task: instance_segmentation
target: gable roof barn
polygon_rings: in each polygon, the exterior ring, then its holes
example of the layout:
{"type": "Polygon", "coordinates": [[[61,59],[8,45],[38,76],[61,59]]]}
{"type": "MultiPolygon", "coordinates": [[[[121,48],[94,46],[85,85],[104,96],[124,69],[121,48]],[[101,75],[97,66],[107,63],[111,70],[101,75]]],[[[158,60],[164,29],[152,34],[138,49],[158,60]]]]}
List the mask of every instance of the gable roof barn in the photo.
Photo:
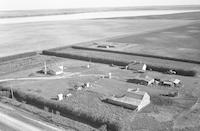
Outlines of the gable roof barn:
{"type": "Polygon", "coordinates": [[[148,93],[146,92],[141,91],[137,90],[136,91],[132,90],[129,89],[126,94],[120,97],[117,97],[113,96],[108,98],[107,97],[105,101],[111,104],[117,105],[120,106],[131,109],[138,111],[139,111],[150,103],[150,97],[148,93]]]}

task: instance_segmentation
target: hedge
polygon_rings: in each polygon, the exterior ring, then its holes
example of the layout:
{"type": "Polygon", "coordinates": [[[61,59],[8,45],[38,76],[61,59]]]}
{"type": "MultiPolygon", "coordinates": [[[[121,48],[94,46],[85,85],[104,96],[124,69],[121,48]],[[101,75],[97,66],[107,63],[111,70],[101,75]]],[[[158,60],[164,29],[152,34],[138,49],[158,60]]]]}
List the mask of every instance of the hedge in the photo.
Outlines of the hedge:
{"type": "Polygon", "coordinates": [[[37,52],[25,52],[27,53],[22,53],[14,55],[7,56],[3,57],[0,57],[0,63],[12,60],[22,58],[33,56],[37,54],[37,52]]]}
{"type": "Polygon", "coordinates": [[[185,59],[173,58],[171,57],[161,56],[146,54],[139,53],[125,52],[122,51],[108,50],[103,49],[91,48],[79,46],[72,46],[72,48],[77,49],[86,50],[99,51],[104,52],[115,53],[129,55],[140,56],[144,57],[157,58],[159,59],[170,60],[184,62],[198,64],[200,64],[200,61],[185,59]]]}

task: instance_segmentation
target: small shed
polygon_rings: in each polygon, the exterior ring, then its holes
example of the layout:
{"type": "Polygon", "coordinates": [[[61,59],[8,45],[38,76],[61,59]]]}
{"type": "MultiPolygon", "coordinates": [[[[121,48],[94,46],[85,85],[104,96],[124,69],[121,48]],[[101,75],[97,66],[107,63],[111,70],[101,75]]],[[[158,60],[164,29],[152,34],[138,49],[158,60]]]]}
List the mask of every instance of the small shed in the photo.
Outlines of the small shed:
{"type": "Polygon", "coordinates": [[[130,70],[132,70],[140,72],[145,72],[147,67],[147,65],[143,63],[139,63],[134,62],[130,63],[127,65],[127,69],[130,70]]]}
{"type": "Polygon", "coordinates": [[[165,80],[161,81],[161,83],[160,84],[164,86],[175,87],[177,87],[181,85],[181,81],[178,79],[171,79],[169,80],[165,80]]]}

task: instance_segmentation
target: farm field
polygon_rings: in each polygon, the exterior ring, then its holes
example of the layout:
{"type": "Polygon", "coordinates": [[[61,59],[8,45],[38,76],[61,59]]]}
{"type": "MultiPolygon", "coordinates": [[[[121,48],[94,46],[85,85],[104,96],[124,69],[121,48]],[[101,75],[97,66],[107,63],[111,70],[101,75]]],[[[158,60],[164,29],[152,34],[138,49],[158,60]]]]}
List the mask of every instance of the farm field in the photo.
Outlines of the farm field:
{"type": "MultiPolygon", "coordinates": [[[[124,20],[125,19],[166,19],[164,20],[168,19],[177,20],[175,19],[184,20],[199,20],[200,18],[199,16],[200,12],[198,11],[193,11],[195,12],[180,13],[161,15],[144,16],[130,17],[123,17],[124,20]]],[[[122,19],[122,18],[111,18],[114,19],[122,19]]]]}
{"type": "Polygon", "coordinates": [[[154,20],[148,19],[125,19],[96,19],[90,20],[62,21],[40,22],[35,22],[12,24],[0,24],[0,39],[1,43],[0,44],[1,50],[0,57],[21,53],[32,51],[36,51],[46,49],[76,44],[82,42],[90,41],[120,36],[140,34],[155,31],[181,26],[190,24],[194,22],[194,20],[168,20],[152,19],[154,20]]]}
{"type": "MultiPolygon", "coordinates": [[[[174,27],[166,29],[162,29],[157,31],[153,31],[140,34],[130,34],[122,36],[120,36],[108,39],[94,41],[90,43],[82,44],[78,44],[78,46],[94,48],[97,48],[98,45],[108,45],[115,46],[114,48],[110,48],[105,50],[115,50],[128,52],[135,53],[160,56],[175,58],[184,59],[186,59],[198,61],[200,57],[199,50],[200,50],[199,39],[200,32],[199,25],[200,27],[199,18],[200,12],[193,12],[191,13],[185,13],[166,15],[145,16],[141,17],[128,17],[127,16],[127,20],[150,19],[153,20],[196,20],[190,24],[177,27],[174,27]]],[[[111,18],[118,20],[122,19],[126,19],[126,18],[111,18]]]]}
{"type": "Polygon", "coordinates": [[[200,34],[200,24],[199,22],[195,22],[195,23],[188,25],[180,27],[178,27],[170,29],[166,29],[159,31],[144,34],[140,35],[132,35],[114,39],[108,40],[111,42],[128,43],[127,48],[125,47],[121,50],[125,51],[139,53],[156,55],[161,56],[165,56],[175,58],[185,59],[194,60],[198,61],[200,57],[200,52],[199,54],[200,46],[199,44],[200,40],[199,38],[200,34]]]}

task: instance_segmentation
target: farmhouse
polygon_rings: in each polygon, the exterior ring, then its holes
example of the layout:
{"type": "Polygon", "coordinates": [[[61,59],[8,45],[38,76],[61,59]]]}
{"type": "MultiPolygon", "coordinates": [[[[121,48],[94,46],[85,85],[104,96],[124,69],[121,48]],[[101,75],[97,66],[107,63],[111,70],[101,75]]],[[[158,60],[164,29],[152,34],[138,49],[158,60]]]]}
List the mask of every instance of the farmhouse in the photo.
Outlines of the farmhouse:
{"type": "Polygon", "coordinates": [[[128,89],[127,93],[124,95],[120,97],[112,96],[114,97],[106,98],[105,102],[106,101],[108,103],[120,106],[131,109],[138,111],[139,111],[150,103],[150,97],[148,93],[146,92],[140,91],[138,90],[128,89]]]}
{"type": "Polygon", "coordinates": [[[49,66],[47,67],[43,67],[41,71],[39,71],[45,74],[54,75],[64,74],[63,73],[63,68],[65,67],[61,66],[49,66]]]}
{"type": "Polygon", "coordinates": [[[140,72],[145,72],[147,67],[147,65],[142,63],[138,63],[132,62],[133,63],[129,63],[127,67],[128,70],[132,70],[140,72]]]}

